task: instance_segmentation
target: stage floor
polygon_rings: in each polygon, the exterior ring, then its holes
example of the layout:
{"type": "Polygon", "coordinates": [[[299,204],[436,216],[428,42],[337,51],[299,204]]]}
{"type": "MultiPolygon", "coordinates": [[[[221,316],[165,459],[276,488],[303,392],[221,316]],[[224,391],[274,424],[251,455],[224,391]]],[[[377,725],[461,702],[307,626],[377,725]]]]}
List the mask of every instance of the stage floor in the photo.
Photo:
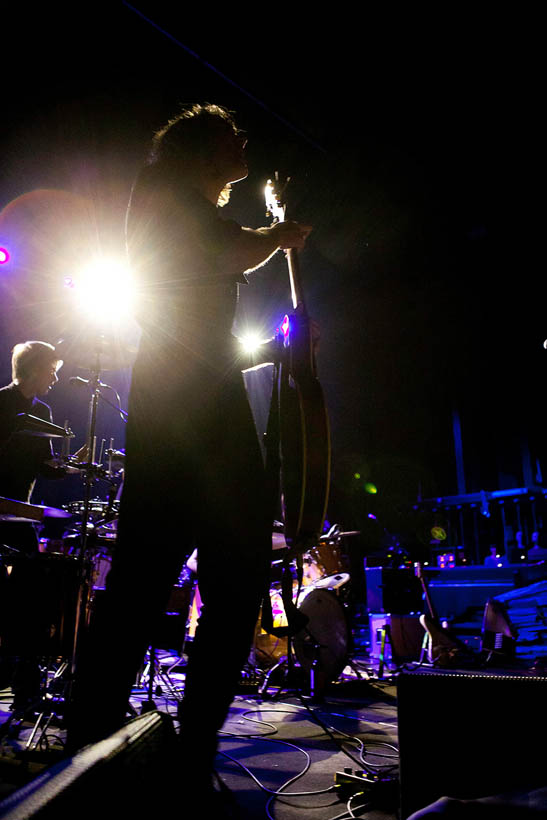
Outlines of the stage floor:
{"type": "MultiPolygon", "coordinates": [[[[388,677],[379,680],[370,658],[355,656],[337,681],[329,685],[320,700],[314,702],[296,689],[285,688],[281,679],[261,695],[251,685],[234,699],[221,735],[216,765],[218,775],[231,792],[243,819],[256,820],[270,817],[279,820],[297,820],[305,812],[309,820],[327,820],[365,816],[374,820],[395,820],[397,813],[397,773],[398,767],[396,693],[394,682],[388,677]],[[391,805],[379,806],[367,794],[335,789],[336,773],[349,769],[356,771],[366,767],[371,773],[382,773],[395,779],[391,805]]],[[[36,723],[30,714],[18,727],[11,721],[12,732],[5,732],[10,719],[11,691],[0,692],[0,730],[3,734],[0,761],[0,796],[4,798],[62,758],[65,735],[62,716],[54,716],[46,730],[39,728],[33,739],[32,748],[26,748],[36,723]]],[[[161,673],[155,680],[153,703],[156,709],[172,716],[176,728],[177,701],[183,695],[184,673],[182,666],[172,667],[178,656],[161,650],[159,656],[161,673]]],[[[183,814],[186,797],[174,783],[172,793],[158,795],[158,806],[183,814]]],[[[131,703],[137,715],[151,707],[148,687],[144,677],[139,687],[135,687],[131,703]]]]}

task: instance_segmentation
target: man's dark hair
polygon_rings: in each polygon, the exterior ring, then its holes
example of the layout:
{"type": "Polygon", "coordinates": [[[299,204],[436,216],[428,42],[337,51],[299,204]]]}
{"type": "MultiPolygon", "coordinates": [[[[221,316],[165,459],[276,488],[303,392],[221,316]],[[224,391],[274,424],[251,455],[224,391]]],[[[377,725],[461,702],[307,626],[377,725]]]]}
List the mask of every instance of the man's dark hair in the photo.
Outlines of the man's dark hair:
{"type": "MultiPolygon", "coordinates": [[[[221,129],[230,128],[237,131],[232,112],[215,104],[193,104],[183,109],[154,134],[147,162],[149,166],[161,166],[166,170],[173,166],[173,172],[180,173],[186,167],[191,167],[194,160],[208,156],[221,129]]],[[[230,186],[227,186],[221,194],[218,205],[223,205],[227,203],[230,193],[230,186]]]]}
{"type": "Polygon", "coordinates": [[[219,126],[226,125],[236,128],[232,113],[220,106],[213,104],[196,104],[188,108],[185,108],[169,121],[154,134],[149,158],[149,162],[163,162],[191,160],[197,156],[205,155],[209,149],[213,138],[218,134],[219,126]]]}

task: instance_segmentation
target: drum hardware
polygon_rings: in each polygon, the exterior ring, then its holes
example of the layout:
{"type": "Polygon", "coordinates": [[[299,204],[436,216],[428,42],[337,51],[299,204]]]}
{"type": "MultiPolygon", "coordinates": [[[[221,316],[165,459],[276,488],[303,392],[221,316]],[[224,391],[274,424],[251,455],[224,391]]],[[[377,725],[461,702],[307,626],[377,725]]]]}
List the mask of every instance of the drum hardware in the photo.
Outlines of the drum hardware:
{"type": "Polygon", "coordinates": [[[30,557],[20,553],[5,561],[12,564],[8,591],[10,612],[12,616],[3,633],[4,648],[9,655],[18,658],[19,669],[15,670],[29,698],[25,701],[22,689],[16,685],[13,711],[0,730],[0,737],[6,735],[16,736],[25,718],[38,716],[25,749],[37,748],[33,740],[41,728],[41,739],[53,719],[63,717],[64,710],[63,682],[68,665],[68,659],[73,639],[74,614],[78,583],[77,562],[60,554],[39,553],[30,557]],[[29,599],[33,605],[30,619],[28,604],[29,599]],[[16,703],[19,694],[20,705],[16,703]]]}
{"type": "MultiPolygon", "coordinates": [[[[142,670],[139,674],[137,685],[147,688],[148,695],[141,707],[142,713],[156,709],[153,695],[162,695],[165,688],[179,703],[182,699],[182,690],[175,685],[171,679],[171,674],[176,667],[185,667],[187,663],[187,656],[185,652],[188,642],[193,640],[201,608],[201,600],[195,575],[197,571],[197,553],[195,549],[183,565],[176,584],[172,588],[165,615],[170,616],[180,615],[185,616],[185,627],[180,654],[169,666],[165,671],[158,662],[157,645],[151,644],[148,648],[142,670]]],[[[158,633],[154,640],[161,645],[161,637],[158,633]]]]}
{"type": "Polygon", "coordinates": [[[50,725],[54,718],[60,718],[64,712],[63,706],[65,701],[62,695],[62,682],[61,685],[61,694],[59,695],[59,685],[68,667],[68,662],[64,660],[54,673],[49,683],[46,687],[45,693],[37,705],[41,704],[42,708],[38,715],[37,719],[24,748],[28,751],[34,750],[39,746],[41,739],[46,733],[50,725]],[[34,743],[34,739],[41,728],[40,738],[34,743]]]}
{"type": "Polygon", "coordinates": [[[178,691],[172,682],[169,675],[172,670],[178,663],[178,661],[170,667],[168,671],[164,672],[158,662],[157,647],[150,646],[147,652],[143,669],[139,677],[139,685],[147,688],[147,699],[141,704],[141,714],[153,711],[157,711],[158,707],[154,700],[154,696],[162,696],[164,688],[177,702],[182,702],[183,696],[181,691],[178,691]]]}

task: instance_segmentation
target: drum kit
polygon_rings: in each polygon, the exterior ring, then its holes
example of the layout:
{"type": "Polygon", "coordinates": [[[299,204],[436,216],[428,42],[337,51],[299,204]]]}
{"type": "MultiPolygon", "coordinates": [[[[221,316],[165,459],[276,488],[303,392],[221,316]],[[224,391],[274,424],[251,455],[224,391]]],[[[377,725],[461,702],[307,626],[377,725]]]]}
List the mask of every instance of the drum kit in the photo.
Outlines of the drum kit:
{"type": "MultiPolygon", "coordinates": [[[[336,524],[319,539],[318,543],[302,555],[302,580],[298,582],[294,570],[293,599],[300,613],[306,617],[307,623],[290,638],[273,634],[264,629],[260,618],[255,630],[254,644],[250,660],[263,676],[260,691],[264,692],[281,667],[286,680],[296,665],[300,671],[300,681],[304,680],[309,693],[320,697],[326,685],[337,680],[347,665],[351,664],[350,575],[346,570],[345,558],[342,548],[343,538],[358,532],[342,532],[336,524]]],[[[277,556],[284,545],[279,533],[273,532],[272,581],[269,592],[274,627],[288,627],[279,576],[276,570],[281,562],[277,556]]]]}
{"type": "MultiPolygon", "coordinates": [[[[293,597],[301,613],[306,616],[307,625],[291,638],[281,637],[264,629],[261,612],[255,627],[253,644],[242,678],[242,683],[251,678],[259,682],[259,691],[264,695],[269,685],[281,677],[286,683],[295,663],[307,679],[306,688],[320,696],[326,685],[337,680],[346,666],[351,663],[350,586],[350,574],[345,571],[345,557],[342,550],[342,538],[358,532],[341,532],[339,527],[334,526],[319,540],[318,544],[303,555],[303,580],[299,590],[294,568],[293,597]]],[[[197,550],[187,558],[167,605],[169,613],[182,615],[186,621],[179,661],[173,664],[169,672],[190,656],[202,605],[197,578],[197,550]]],[[[288,625],[281,589],[281,566],[288,549],[280,525],[272,533],[271,571],[269,592],[274,628],[282,628],[288,625]]]]}
{"type": "MultiPolygon", "coordinates": [[[[60,664],[55,676],[57,690],[59,678],[67,676],[70,686],[79,632],[88,621],[95,599],[104,589],[116,538],[119,497],[104,501],[96,498],[70,502],[59,509],[29,504],[0,498],[0,520],[46,523],[50,520],[64,519],[68,528],[61,542],[54,541],[40,554],[33,570],[32,587],[36,590],[47,640],[40,644],[42,655],[57,658],[60,664]],[[82,553],[84,557],[84,577],[79,572],[82,553]]],[[[309,692],[320,695],[328,684],[336,681],[351,660],[351,631],[349,614],[350,576],[345,570],[342,540],[344,536],[358,533],[344,533],[334,527],[320,539],[318,544],[303,555],[303,578],[301,588],[294,580],[294,596],[299,610],[307,619],[307,625],[290,639],[269,633],[263,628],[261,616],[257,622],[248,665],[260,683],[260,692],[264,694],[270,684],[279,680],[279,673],[286,682],[292,664],[296,664],[309,682],[309,692]]],[[[180,655],[181,660],[190,653],[201,609],[201,599],[197,579],[197,557],[195,552],[187,558],[171,594],[166,614],[176,614],[186,619],[180,655]]],[[[288,626],[281,591],[280,565],[287,546],[281,532],[273,531],[272,539],[270,598],[274,627],[288,626]]],[[[123,480],[123,469],[107,479],[118,479],[117,496],[123,480]]],[[[115,458],[123,464],[122,454],[116,450],[115,458]]],[[[18,559],[6,558],[6,563],[16,565],[18,559]]],[[[22,575],[27,585],[29,575],[22,575]]],[[[65,691],[62,700],[71,695],[65,691]]],[[[115,454],[106,451],[109,458],[115,454]]]]}

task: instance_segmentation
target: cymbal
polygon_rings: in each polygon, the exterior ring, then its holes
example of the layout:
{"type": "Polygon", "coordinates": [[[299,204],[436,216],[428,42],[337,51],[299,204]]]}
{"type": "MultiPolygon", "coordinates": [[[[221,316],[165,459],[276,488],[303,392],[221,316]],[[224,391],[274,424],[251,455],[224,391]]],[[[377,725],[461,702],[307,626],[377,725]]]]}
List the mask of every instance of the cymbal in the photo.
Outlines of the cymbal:
{"type": "Polygon", "coordinates": [[[52,423],[27,413],[21,413],[17,415],[17,429],[19,433],[40,437],[55,438],[73,438],[75,435],[71,430],[52,423]]]}
{"type": "Polygon", "coordinates": [[[0,521],[40,523],[49,519],[59,519],[70,518],[72,514],[64,510],[42,505],[36,505],[7,498],[0,497],[0,521]]]}

